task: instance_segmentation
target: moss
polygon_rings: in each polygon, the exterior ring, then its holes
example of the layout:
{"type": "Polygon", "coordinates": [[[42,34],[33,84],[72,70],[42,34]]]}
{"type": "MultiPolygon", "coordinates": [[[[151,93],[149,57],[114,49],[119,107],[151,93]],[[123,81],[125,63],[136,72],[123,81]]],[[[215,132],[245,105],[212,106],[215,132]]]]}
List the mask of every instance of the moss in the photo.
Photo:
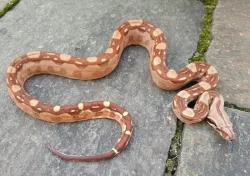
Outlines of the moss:
{"type": "Polygon", "coordinates": [[[179,120],[178,119],[177,124],[175,135],[172,139],[172,140],[170,148],[168,155],[168,160],[166,162],[166,167],[165,176],[168,176],[175,175],[176,169],[177,171],[178,162],[178,158],[180,153],[182,137],[182,133],[184,124],[179,120]]]}
{"type": "Polygon", "coordinates": [[[11,0],[7,3],[6,4],[0,11],[0,18],[4,16],[7,12],[15,6],[20,0],[11,0]]]}
{"type": "Polygon", "coordinates": [[[250,108],[242,107],[238,107],[237,105],[227,102],[225,102],[225,107],[236,109],[247,112],[250,112],[250,108]]]}
{"type": "MultiPolygon", "coordinates": [[[[198,46],[197,44],[197,49],[193,55],[189,60],[189,62],[200,61],[206,61],[204,55],[208,48],[211,42],[212,38],[211,27],[213,16],[213,12],[217,4],[218,0],[199,0],[204,3],[205,16],[203,22],[203,26],[202,31],[199,37],[198,46]]],[[[184,125],[179,119],[177,122],[177,126],[175,135],[172,140],[170,148],[168,155],[168,159],[166,162],[166,168],[165,175],[163,176],[172,176],[176,175],[177,165],[178,167],[178,161],[181,149],[182,135],[184,125]]]]}
{"type": "Polygon", "coordinates": [[[213,12],[217,4],[218,0],[200,0],[204,5],[205,15],[203,23],[203,28],[201,34],[200,34],[197,48],[196,52],[193,55],[189,60],[189,62],[200,61],[206,61],[204,55],[208,48],[211,42],[212,38],[211,27],[213,16],[213,12]]]}

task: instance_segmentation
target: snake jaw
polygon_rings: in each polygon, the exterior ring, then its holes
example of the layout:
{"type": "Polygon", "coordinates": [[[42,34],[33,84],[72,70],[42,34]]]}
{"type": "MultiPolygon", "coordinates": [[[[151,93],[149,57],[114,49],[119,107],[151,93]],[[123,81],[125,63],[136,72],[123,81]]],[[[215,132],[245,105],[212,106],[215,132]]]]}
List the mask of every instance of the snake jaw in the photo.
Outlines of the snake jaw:
{"type": "Polygon", "coordinates": [[[235,139],[236,138],[232,128],[232,126],[230,127],[226,127],[222,129],[219,129],[218,131],[221,136],[228,141],[231,141],[235,139]]]}
{"type": "Polygon", "coordinates": [[[214,98],[210,107],[210,110],[207,118],[207,122],[227,141],[231,141],[235,139],[235,135],[233,130],[233,126],[231,122],[229,117],[224,110],[224,98],[223,100],[222,96],[219,96],[214,98]]]}

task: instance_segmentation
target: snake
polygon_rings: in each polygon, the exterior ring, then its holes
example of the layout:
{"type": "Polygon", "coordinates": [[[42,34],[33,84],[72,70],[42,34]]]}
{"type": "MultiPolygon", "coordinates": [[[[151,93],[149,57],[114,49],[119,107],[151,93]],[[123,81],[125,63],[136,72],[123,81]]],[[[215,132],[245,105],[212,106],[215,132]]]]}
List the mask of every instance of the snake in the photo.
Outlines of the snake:
{"type": "Polygon", "coordinates": [[[69,155],[61,152],[48,144],[44,145],[55,155],[65,160],[78,161],[97,161],[112,158],[121,152],[127,145],[131,137],[133,130],[133,125],[131,116],[127,110],[115,103],[108,101],[99,101],[83,102],[73,105],[56,105],[50,104],[40,101],[29,95],[24,88],[25,81],[33,75],[44,74],[52,74],[73,79],[86,80],[90,80],[102,78],[110,73],[114,70],[118,63],[124,48],[131,45],[140,45],[148,50],[150,57],[150,62],[149,66],[152,78],[156,85],[162,89],[167,90],[176,90],[181,88],[191,82],[196,83],[188,88],[182,90],[174,96],[172,107],[173,111],[180,120],[185,123],[191,124],[206,120],[225,140],[230,141],[234,140],[235,136],[232,124],[224,109],[224,101],[221,95],[217,92],[213,90],[218,83],[219,79],[217,70],[210,64],[201,61],[193,62],[178,71],[168,68],[166,63],[167,40],[162,30],[153,24],[149,22],[141,20],[128,20],[118,26],[115,30],[109,43],[107,50],[103,53],[97,56],[81,58],[66,54],[61,53],[40,51],[30,52],[18,57],[11,63],[7,69],[6,78],[9,95],[16,105],[26,113],[38,119],[50,122],[62,123],[63,122],[74,122],[93,119],[107,118],[117,121],[121,127],[121,135],[117,142],[112,149],[104,153],[89,156],[75,155],[69,155]],[[191,101],[195,101],[194,107],[190,107],[191,101]]]}

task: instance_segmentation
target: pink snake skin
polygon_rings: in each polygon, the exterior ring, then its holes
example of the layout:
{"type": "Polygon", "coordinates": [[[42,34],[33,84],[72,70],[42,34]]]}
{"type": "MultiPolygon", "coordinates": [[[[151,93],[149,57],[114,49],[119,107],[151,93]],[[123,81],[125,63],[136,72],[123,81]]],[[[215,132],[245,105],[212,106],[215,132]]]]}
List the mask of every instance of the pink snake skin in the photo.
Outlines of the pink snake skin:
{"type": "Polygon", "coordinates": [[[150,23],[142,20],[129,20],[119,25],[114,32],[106,52],[98,56],[83,58],[75,57],[70,55],[52,52],[30,52],[15,59],[8,68],[6,78],[8,89],[10,96],[17,106],[25,112],[39,119],[51,122],[73,122],[98,118],[108,118],[117,121],[121,126],[122,131],[120,138],[111,150],[102,154],[91,156],[82,156],[68,155],[60,152],[49,145],[46,145],[52,153],[64,159],[78,161],[97,161],[113,157],[120,153],[127,145],[132,135],[133,126],[130,114],[122,107],[114,103],[106,101],[83,102],[75,105],[68,105],[64,106],[47,104],[40,101],[28,95],[24,89],[24,83],[31,76],[39,74],[52,74],[74,79],[87,80],[97,79],[105,76],[114,70],[118,63],[121,55],[124,48],[130,45],[140,45],[144,47],[149,51],[150,57],[150,70],[152,78],[156,85],[165,90],[174,90],[179,89],[191,81],[196,81],[196,84],[186,89],[179,92],[174,98],[172,105],[173,111],[180,120],[188,124],[196,123],[205,119],[225,140],[231,141],[235,139],[232,124],[224,109],[224,101],[221,95],[213,90],[216,86],[219,80],[218,73],[214,67],[204,62],[194,62],[189,64],[185,67],[178,71],[168,68],[165,61],[166,56],[167,44],[166,38],[161,29],[150,23]],[[197,99],[194,108],[189,108],[188,104],[192,101],[197,99]]]}

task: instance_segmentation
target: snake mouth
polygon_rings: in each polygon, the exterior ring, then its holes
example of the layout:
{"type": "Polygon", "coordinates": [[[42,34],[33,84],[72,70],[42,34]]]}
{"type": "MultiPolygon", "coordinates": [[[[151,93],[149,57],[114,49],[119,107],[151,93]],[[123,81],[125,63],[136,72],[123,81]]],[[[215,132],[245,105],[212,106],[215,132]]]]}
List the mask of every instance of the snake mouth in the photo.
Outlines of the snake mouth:
{"type": "Polygon", "coordinates": [[[235,135],[233,133],[229,133],[222,130],[217,130],[219,133],[225,140],[229,141],[233,141],[235,139],[235,135]]]}
{"type": "Polygon", "coordinates": [[[233,131],[231,126],[219,127],[218,126],[215,121],[214,121],[211,119],[207,118],[207,120],[208,124],[214,128],[225,140],[230,141],[234,140],[235,139],[235,135],[233,131]]]}

